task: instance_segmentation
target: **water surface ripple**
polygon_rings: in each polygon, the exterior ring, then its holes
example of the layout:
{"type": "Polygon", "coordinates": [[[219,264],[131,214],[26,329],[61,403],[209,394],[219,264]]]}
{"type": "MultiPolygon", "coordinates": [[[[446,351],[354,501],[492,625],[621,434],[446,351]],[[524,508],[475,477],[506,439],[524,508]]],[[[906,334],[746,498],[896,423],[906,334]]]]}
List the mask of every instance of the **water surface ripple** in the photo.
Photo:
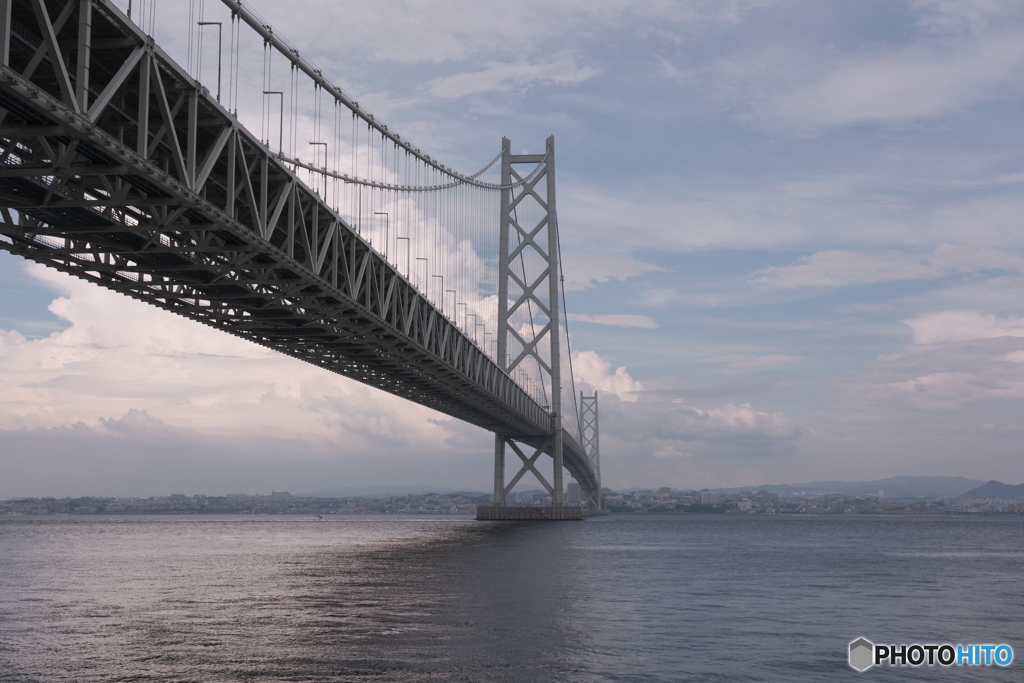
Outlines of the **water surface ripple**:
{"type": "Polygon", "coordinates": [[[372,517],[112,517],[0,518],[0,681],[34,682],[69,681],[628,681],[1019,680],[1024,660],[1023,590],[1024,521],[1016,519],[687,516],[615,516],[574,523],[482,523],[462,518],[372,517]],[[1018,659],[1007,670],[994,667],[875,668],[859,675],[846,665],[846,645],[859,635],[880,643],[1009,643],[1018,659]]]}

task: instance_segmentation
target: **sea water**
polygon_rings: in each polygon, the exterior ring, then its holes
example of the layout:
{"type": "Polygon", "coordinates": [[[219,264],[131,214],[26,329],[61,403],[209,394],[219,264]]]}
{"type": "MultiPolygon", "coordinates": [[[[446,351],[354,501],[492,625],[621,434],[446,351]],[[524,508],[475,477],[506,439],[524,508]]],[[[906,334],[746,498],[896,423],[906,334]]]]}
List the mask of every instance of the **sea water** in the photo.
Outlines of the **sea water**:
{"type": "Polygon", "coordinates": [[[578,522],[479,522],[460,517],[340,516],[241,516],[0,517],[0,681],[513,681],[633,681],[1024,680],[1024,520],[1017,518],[798,516],[610,516],[578,522]],[[860,636],[876,643],[1008,643],[1017,655],[1010,667],[875,667],[859,674],[847,665],[848,644],[860,636]]]}

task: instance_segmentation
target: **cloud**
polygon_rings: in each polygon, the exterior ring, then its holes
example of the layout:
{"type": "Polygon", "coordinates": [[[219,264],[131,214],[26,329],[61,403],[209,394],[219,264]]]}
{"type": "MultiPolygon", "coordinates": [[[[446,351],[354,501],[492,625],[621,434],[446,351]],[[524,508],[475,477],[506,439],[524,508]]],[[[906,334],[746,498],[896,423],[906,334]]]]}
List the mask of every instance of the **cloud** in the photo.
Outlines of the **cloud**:
{"type": "Polygon", "coordinates": [[[557,3],[533,0],[499,6],[468,0],[439,0],[429,3],[402,0],[340,6],[329,0],[305,0],[302,12],[296,12],[287,4],[263,2],[258,9],[276,28],[297,44],[299,36],[319,50],[339,52],[349,58],[383,63],[420,64],[470,60],[481,54],[532,52],[552,44],[560,45],[623,30],[624,26],[646,28],[648,33],[669,25],[681,30],[695,31],[702,25],[728,25],[736,23],[745,7],[758,2],[734,1],[726,3],[705,1],[635,3],[628,0],[567,0],[557,3]],[[345,27],[342,40],[338,40],[340,26],[345,27]]]}
{"type": "Polygon", "coordinates": [[[559,55],[555,55],[551,61],[544,63],[523,62],[500,64],[490,64],[483,70],[461,73],[434,79],[427,83],[427,91],[431,96],[448,99],[453,99],[488,92],[506,92],[523,89],[540,84],[547,84],[559,86],[574,85],[594,77],[599,73],[598,69],[588,66],[577,66],[575,58],[564,53],[559,55]]]}
{"type": "MultiPolygon", "coordinates": [[[[451,433],[450,421],[435,412],[108,290],[31,263],[25,272],[63,293],[50,304],[50,310],[70,325],[44,338],[31,340],[16,332],[0,333],[0,428],[12,429],[62,426],[82,422],[108,433],[137,428],[143,415],[175,428],[189,429],[206,435],[288,437],[341,444],[351,452],[381,444],[433,443],[440,447],[451,433]],[[103,422],[110,415],[125,415],[126,422],[103,422]]],[[[150,432],[156,423],[145,425],[150,432]]]]}
{"type": "Polygon", "coordinates": [[[293,434],[211,435],[170,425],[144,411],[130,410],[121,417],[102,418],[95,426],[79,422],[67,426],[25,429],[0,429],[0,499],[13,496],[69,496],[92,495],[142,496],[176,493],[218,495],[237,492],[268,493],[273,489],[302,493],[330,486],[406,483],[485,489],[487,467],[480,467],[480,433],[472,447],[438,448],[422,443],[409,448],[384,447],[360,449],[353,454],[344,443],[330,443],[314,436],[308,440],[293,434]],[[481,476],[472,476],[476,469],[482,470],[481,476]]]}
{"type": "Polygon", "coordinates": [[[703,408],[687,405],[682,398],[667,402],[661,400],[648,399],[632,403],[613,403],[609,406],[602,405],[602,423],[609,437],[627,442],[645,443],[655,459],[702,457],[734,457],[753,458],[772,455],[787,455],[792,453],[803,432],[795,420],[782,412],[770,412],[757,410],[747,403],[739,405],[728,403],[722,406],[703,408]]]}
{"type": "Polygon", "coordinates": [[[94,430],[99,433],[116,437],[152,441],[167,441],[188,439],[193,440],[199,435],[194,432],[169,426],[161,420],[152,417],[145,410],[130,409],[121,419],[99,417],[100,429],[94,430]]]}
{"type": "Polygon", "coordinates": [[[673,443],[662,444],[652,452],[656,459],[672,458],[683,458],[688,459],[693,457],[692,453],[673,443]]]}
{"type": "Polygon", "coordinates": [[[1021,427],[1014,423],[999,425],[989,422],[991,423],[986,423],[981,427],[984,431],[1002,436],[1018,436],[1021,431],[1021,427]]]}
{"type": "Polygon", "coordinates": [[[945,311],[935,313],[923,314],[913,319],[902,321],[914,331],[914,341],[918,344],[932,344],[944,342],[957,342],[1004,337],[1024,337],[1024,318],[1017,316],[1011,316],[1000,318],[994,315],[985,315],[972,311],[945,311]]]}
{"type": "Polygon", "coordinates": [[[675,399],[672,404],[677,407],[673,412],[676,418],[662,434],[685,440],[696,440],[750,438],[758,439],[763,438],[787,441],[800,437],[800,429],[792,419],[781,412],[771,413],[754,410],[750,404],[735,405],[730,402],[724,406],[703,410],[699,408],[682,406],[682,399],[675,399]]]}
{"type": "Polygon", "coordinates": [[[625,366],[621,366],[613,371],[610,363],[604,360],[594,351],[582,351],[572,353],[573,365],[576,379],[581,383],[587,385],[593,390],[614,395],[624,402],[635,402],[639,400],[639,394],[645,390],[643,384],[633,379],[629,374],[625,366]]]}
{"type": "MultiPolygon", "coordinates": [[[[938,467],[963,475],[964,453],[992,453],[984,477],[1021,473],[1020,457],[985,440],[978,424],[1019,424],[1020,336],[966,339],[1016,331],[1024,282],[1019,255],[1024,246],[1019,129],[1023,3],[1011,0],[863,3],[576,0],[498,5],[460,0],[419,3],[394,0],[362,5],[306,0],[301,14],[286,4],[256,0],[260,12],[360,101],[429,153],[464,171],[492,159],[503,131],[523,150],[552,133],[559,139],[559,209],[568,289],[584,289],[607,283],[584,314],[644,313],[672,331],[574,325],[573,347],[603,343],[591,380],[601,386],[608,484],[636,476],[677,484],[738,478],[735,456],[796,452],[796,458],[764,460],[768,480],[814,472],[816,478],[938,467]],[[715,411],[740,411],[747,400],[756,418],[727,427],[715,411]],[[762,415],[788,417],[802,435],[791,439],[762,415]],[[685,425],[691,439],[650,436],[661,425],[685,425]],[[709,320],[688,319],[684,312],[697,305],[720,309],[709,320]],[[971,316],[959,321],[928,320],[936,311],[971,316]],[[860,316],[880,321],[870,331],[849,321],[860,316]],[[769,261],[755,248],[795,254],[769,261]],[[859,433],[847,423],[852,415],[868,415],[859,433]],[[913,285],[853,289],[863,284],[900,282],[913,285]],[[796,375],[794,353],[812,360],[796,375]],[[683,404],[659,404],[665,396],[686,396],[683,404]]],[[[77,333],[33,345],[13,331],[0,337],[0,426],[74,425],[77,419],[113,444],[102,420],[127,420],[135,409],[172,428],[233,441],[246,429],[265,439],[276,430],[299,446],[357,461],[364,451],[378,457],[423,445],[423,458],[458,439],[458,453],[478,448],[478,434],[436,416],[251,346],[219,346],[204,328],[166,327],[158,310],[136,327],[97,300],[98,310],[67,324],[77,333]]],[[[255,131],[261,127],[262,42],[242,48],[242,117],[255,131]]],[[[163,13],[156,40],[187,64],[187,6],[163,13]]],[[[228,18],[222,3],[206,3],[207,19],[228,18]]],[[[272,82],[285,85],[289,69],[277,59],[272,82]]],[[[90,303],[79,293],[68,293],[72,314],[90,303]]],[[[298,141],[313,125],[300,107],[298,141]]],[[[216,60],[204,59],[206,83],[215,78],[216,60]]],[[[302,87],[300,106],[312,101],[312,88],[302,87]]],[[[421,461],[418,451],[404,462],[403,472],[421,461]]]]}
{"type": "Polygon", "coordinates": [[[806,287],[841,287],[904,280],[935,280],[957,273],[967,273],[990,270],[1024,273],[1024,254],[971,245],[941,244],[929,255],[910,255],[897,251],[864,251],[836,250],[824,251],[801,257],[799,265],[766,268],[755,272],[751,278],[752,283],[771,289],[792,289],[806,287]]]}
{"type": "Polygon", "coordinates": [[[658,329],[658,324],[652,318],[643,315],[627,314],[602,314],[598,315],[578,314],[569,313],[567,317],[571,320],[602,325],[628,327],[647,329],[658,329]]]}
{"type": "Polygon", "coordinates": [[[1018,21],[1024,18],[1024,8],[1014,0],[913,0],[910,4],[918,13],[914,24],[929,33],[939,36],[960,36],[976,34],[992,28],[998,28],[1012,21],[1018,21]]]}
{"type": "MultiPolygon", "coordinates": [[[[664,268],[638,259],[631,255],[614,251],[602,252],[593,252],[574,244],[566,244],[567,250],[571,249],[571,258],[564,263],[564,278],[563,287],[568,291],[579,291],[588,289],[596,285],[615,280],[621,281],[640,276],[650,272],[665,272],[664,268]]],[[[569,227],[568,234],[573,234],[573,230],[569,227]]]]}
{"type": "Polygon", "coordinates": [[[947,115],[981,102],[1007,98],[1024,69],[1024,34],[1018,31],[988,31],[984,36],[954,46],[926,44],[846,56],[814,81],[784,94],[766,107],[765,117],[801,127],[830,127],[874,123],[897,124],[947,115]]]}
{"type": "MultiPolygon", "coordinates": [[[[26,275],[60,293],[49,307],[68,327],[41,339],[29,339],[17,331],[0,331],[0,472],[0,495],[116,493],[124,496],[185,490],[212,493],[290,488],[299,491],[321,488],[324,480],[356,485],[383,483],[450,485],[485,489],[489,470],[479,455],[487,437],[483,431],[433,411],[162,310],[36,264],[18,265],[26,275]]],[[[624,367],[614,368],[593,352],[577,352],[573,363],[582,384],[601,390],[603,399],[634,401],[643,388],[624,367]]]]}
{"type": "MultiPolygon", "coordinates": [[[[882,354],[864,367],[835,381],[838,403],[850,414],[860,413],[874,415],[876,420],[891,424],[896,431],[901,420],[906,423],[905,432],[899,432],[901,439],[930,437],[936,427],[922,427],[919,422],[940,424],[943,430],[963,434],[976,427],[979,416],[986,421],[1018,415],[1024,396],[1024,364],[1014,362],[1024,347],[1022,336],[962,334],[952,335],[943,331],[936,338],[942,342],[909,345],[903,353],[882,354]]],[[[899,449],[913,451],[916,447],[906,444],[899,449]]],[[[967,320],[977,319],[973,313],[967,320]]]]}
{"type": "Polygon", "coordinates": [[[747,354],[730,354],[732,355],[715,356],[704,359],[704,362],[721,364],[732,368],[748,370],[765,370],[792,367],[796,366],[805,361],[806,357],[780,354],[751,355],[747,354]]]}
{"type": "Polygon", "coordinates": [[[746,50],[732,50],[717,58],[682,70],[670,65],[661,71],[677,79],[681,70],[690,80],[696,72],[701,76],[698,83],[738,120],[756,128],[801,135],[817,135],[828,129],[872,125],[903,127],[924,121],[961,114],[973,106],[1014,98],[1021,93],[1020,79],[1024,71],[1024,20],[1019,3],[946,1],[891,4],[889,21],[894,25],[910,20],[915,28],[896,40],[872,30],[861,34],[847,23],[831,34],[827,21],[813,31],[788,41],[775,38],[746,50]]]}
{"type": "Polygon", "coordinates": [[[986,372],[959,371],[957,372],[938,372],[915,377],[888,385],[886,389],[893,394],[903,394],[920,406],[932,408],[951,408],[966,400],[975,400],[983,398],[1004,398],[1014,394],[1019,396],[1021,386],[1019,382],[1011,384],[1004,381],[995,380],[986,372]]]}

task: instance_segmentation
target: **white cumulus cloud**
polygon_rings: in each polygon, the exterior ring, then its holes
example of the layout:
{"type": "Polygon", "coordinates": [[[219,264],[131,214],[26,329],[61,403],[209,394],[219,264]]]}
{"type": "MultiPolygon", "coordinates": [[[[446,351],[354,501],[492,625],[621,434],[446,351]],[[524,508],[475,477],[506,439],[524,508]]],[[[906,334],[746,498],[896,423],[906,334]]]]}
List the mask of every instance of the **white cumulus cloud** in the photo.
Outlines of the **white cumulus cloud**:
{"type": "Polygon", "coordinates": [[[97,286],[31,263],[25,270],[35,278],[64,293],[49,306],[51,311],[69,324],[67,328],[40,339],[28,339],[16,331],[0,334],[0,429],[54,428],[82,422],[102,430],[108,416],[150,416],[175,428],[192,429],[200,434],[287,437],[344,443],[350,447],[378,443],[443,443],[449,431],[433,411],[372,389],[259,346],[97,286]]]}
{"type": "Polygon", "coordinates": [[[573,352],[573,368],[577,381],[588,385],[593,389],[604,393],[613,394],[623,401],[628,402],[635,402],[639,400],[639,394],[645,390],[642,383],[633,379],[629,374],[626,367],[621,366],[613,371],[611,363],[604,360],[595,352],[591,351],[573,352]]]}
{"type": "Polygon", "coordinates": [[[799,436],[801,430],[791,418],[780,412],[770,413],[753,409],[750,404],[735,405],[731,402],[725,405],[704,410],[696,407],[686,407],[680,399],[673,402],[676,407],[674,412],[675,418],[669,432],[679,438],[690,440],[744,436],[767,437],[775,439],[793,439],[799,436]]]}
{"type": "Polygon", "coordinates": [[[1017,316],[999,317],[995,315],[984,315],[978,312],[962,311],[945,311],[920,315],[914,319],[901,321],[913,330],[915,342],[919,344],[931,344],[943,342],[957,342],[1004,337],[1024,337],[1024,318],[1017,316]]]}

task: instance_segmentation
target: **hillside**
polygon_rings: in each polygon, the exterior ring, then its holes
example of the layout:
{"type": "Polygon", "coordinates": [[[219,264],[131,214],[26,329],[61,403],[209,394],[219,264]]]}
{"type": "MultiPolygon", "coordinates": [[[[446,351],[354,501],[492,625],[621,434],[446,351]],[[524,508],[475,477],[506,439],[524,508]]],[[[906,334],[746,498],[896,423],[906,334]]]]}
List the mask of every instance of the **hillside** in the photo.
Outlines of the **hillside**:
{"type": "Polygon", "coordinates": [[[1024,497],[1024,484],[1013,485],[1005,484],[992,480],[984,484],[968,491],[958,497],[968,499],[998,498],[1012,499],[1024,497]]]}

